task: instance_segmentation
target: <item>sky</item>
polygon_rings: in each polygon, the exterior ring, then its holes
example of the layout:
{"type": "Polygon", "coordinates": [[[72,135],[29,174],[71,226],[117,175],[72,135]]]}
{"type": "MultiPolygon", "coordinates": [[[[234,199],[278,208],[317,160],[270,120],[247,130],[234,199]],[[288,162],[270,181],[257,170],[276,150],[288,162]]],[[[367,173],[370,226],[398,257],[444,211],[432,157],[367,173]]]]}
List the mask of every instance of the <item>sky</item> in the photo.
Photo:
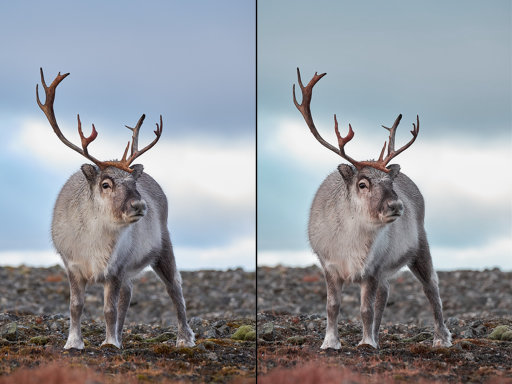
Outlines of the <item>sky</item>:
{"type": "Polygon", "coordinates": [[[87,160],[61,143],[36,103],[35,86],[40,81],[39,68],[43,68],[48,84],[60,72],[71,73],[59,86],[56,93],[55,112],[62,131],[69,140],[78,144],[76,114],[80,114],[85,134],[89,133],[93,122],[98,132],[98,137],[88,150],[99,159],[120,158],[131,133],[123,125],[134,126],[141,115],[146,114],[139,141],[141,147],[153,140],[155,124],[163,115],[163,134],[158,144],[137,160],[161,185],[169,200],[169,227],[179,269],[221,269],[241,267],[253,271],[255,266],[255,5],[253,1],[226,0],[210,1],[99,1],[75,2],[50,0],[45,2],[31,1],[5,3],[0,14],[0,45],[3,51],[0,75],[0,128],[2,136],[0,206],[4,218],[0,232],[0,265],[52,265],[60,261],[51,244],[50,228],[53,205],[62,184],[87,160]]]}
{"type": "Polygon", "coordinates": [[[362,160],[377,158],[388,133],[380,125],[391,126],[399,113],[404,114],[396,136],[397,147],[409,141],[412,124],[420,115],[420,133],[413,146],[393,160],[420,187],[426,202],[426,228],[435,267],[440,270],[498,268],[512,271],[512,192],[511,55],[511,4],[509,0],[482,1],[390,1],[382,2],[259,0],[257,13],[258,123],[258,180],[257,184],[258,206],[258,265],[309,265],[318,262],[307,241],[308,211],[315,193],[324,178],[344,161],[316,141],[293,103],[292,84],[297,83],[296,68],[300,66],[303,82],[307,83],[315,72],[328,74],[314,87],[311,109],[317,127],[324,138],[336,146],[332,114],[337,114],[341,132],[345,136],[350,122],[356,135],[346,149],[354,158],[362,160]]]}

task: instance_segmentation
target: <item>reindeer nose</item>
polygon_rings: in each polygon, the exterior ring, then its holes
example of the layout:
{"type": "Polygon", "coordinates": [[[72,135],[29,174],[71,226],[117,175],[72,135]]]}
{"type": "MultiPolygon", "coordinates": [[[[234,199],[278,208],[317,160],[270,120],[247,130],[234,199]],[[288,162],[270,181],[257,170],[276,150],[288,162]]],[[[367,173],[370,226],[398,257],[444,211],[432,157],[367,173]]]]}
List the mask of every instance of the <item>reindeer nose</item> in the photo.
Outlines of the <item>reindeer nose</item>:
{"type": "Polygon", "coordinates": [[[145,200],[132,200],[130,203],[130,207],[131,207],[134,213],[134,215],[144,215],[146,210],[146,203],[143,201],[145,200]]]}
{"type": "Polygon", "coordinates": [[[391,215],[401,215],[403,211],[403,202],[402,204],[401,200],[394,200],[388,202],[388,208],[391,213],[391,215]]]}

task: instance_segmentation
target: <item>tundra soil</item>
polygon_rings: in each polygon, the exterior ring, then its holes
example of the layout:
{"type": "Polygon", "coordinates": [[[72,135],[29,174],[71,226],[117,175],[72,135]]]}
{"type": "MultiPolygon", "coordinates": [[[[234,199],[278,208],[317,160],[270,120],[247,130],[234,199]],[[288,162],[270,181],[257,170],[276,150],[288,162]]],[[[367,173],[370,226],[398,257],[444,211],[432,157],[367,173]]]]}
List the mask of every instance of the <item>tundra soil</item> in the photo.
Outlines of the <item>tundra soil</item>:
{"type": "Polygon", "coordinates": [[[241,270],[182,272],[183,288],[190,325],[196,336],[196,346],[192,348],[179,348],[175,346],[177,332],[175,311],[163,285],[151,271],[142,274],[134,283],[133,297],[125,324],[122,350],[109,346],[100,347],[105,335],[105,328],[102,311],[103,304],[102,285],[88,286],[82,324],[82,332],[85,344],[85,350],[63,350],[69,326],[69,289],[65,271],[59,266],[49,268],[0,267],[0,383],[117,383],[156,382],[160,383],[217,382],[255,382],[256,371],[255,334],[255,273],[241,270]]]}
{"type": "Polygon", "coordinates": [[[445,321],[452,334],[453,346],[449,348],[432,348],[433,323],[429,305],[419,284],[409,271],[399,272],[392,280],[388,304],[384,313],[380,336],[380,349],[376,350],[368,346],[357,346],[362,334],[359,312],[359,286],[355,284],[345,286],[343,295],[338,329],[342,346],[340,350],[321,350],[326,324],[325,304],[326,294],[323,274],[317,266],[306,268],[264,267],[258,268],[258,312],[257,317],[258,339],[257,361],[258,367],[258,383],[384,383],[407,382],[429,383],[436,382],[463,383],[512,383],[512,272],[503,272],[499,270],[439,272],[439,285],[444,307],[445,321]]]}

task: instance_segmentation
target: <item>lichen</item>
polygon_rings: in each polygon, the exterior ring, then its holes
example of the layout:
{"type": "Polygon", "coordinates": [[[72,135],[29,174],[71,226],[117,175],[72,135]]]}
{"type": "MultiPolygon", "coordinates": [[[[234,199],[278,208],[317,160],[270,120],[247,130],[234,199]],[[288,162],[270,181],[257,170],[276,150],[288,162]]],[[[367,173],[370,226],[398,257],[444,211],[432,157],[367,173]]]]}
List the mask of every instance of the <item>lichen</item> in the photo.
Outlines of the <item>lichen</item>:
{"type": "Polygon", "coordinates": [[[509,327],[505,325],[500,325],[495,327],[488,337],[491,339],[496,340],[512,340],[512,329],[509,327]]]}
{"type": "Polygon", "coordinates": [[[255,340],[256,335],[255,332],[254,327],[250,325],[241,325],[231,337],[232,339],[237,340],[245,341],[246,340],[255,340]],[[247,338],[248,333],[249,334],[249,338],[247,338]]]}

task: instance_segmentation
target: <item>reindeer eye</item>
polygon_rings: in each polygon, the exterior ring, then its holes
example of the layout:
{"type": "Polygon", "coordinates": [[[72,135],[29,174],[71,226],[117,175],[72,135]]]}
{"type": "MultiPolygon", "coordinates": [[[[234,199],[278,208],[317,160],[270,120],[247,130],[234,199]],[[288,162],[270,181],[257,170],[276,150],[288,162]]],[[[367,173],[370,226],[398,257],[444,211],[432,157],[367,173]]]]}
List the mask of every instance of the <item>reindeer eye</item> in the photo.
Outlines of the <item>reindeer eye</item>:
{"type": "Polygon", "coordinates": [[[363,189],[367,187],[366,183],[362,182],[360,183],[358,184],[360,185],[358,185],[360,189],[363,189]]]}
{"type": "Polygon", "coordinates": [[[110,184],[106,182],[102,183],[102,188],[105,190],[109,188],[110,188],[110,184]]]}

